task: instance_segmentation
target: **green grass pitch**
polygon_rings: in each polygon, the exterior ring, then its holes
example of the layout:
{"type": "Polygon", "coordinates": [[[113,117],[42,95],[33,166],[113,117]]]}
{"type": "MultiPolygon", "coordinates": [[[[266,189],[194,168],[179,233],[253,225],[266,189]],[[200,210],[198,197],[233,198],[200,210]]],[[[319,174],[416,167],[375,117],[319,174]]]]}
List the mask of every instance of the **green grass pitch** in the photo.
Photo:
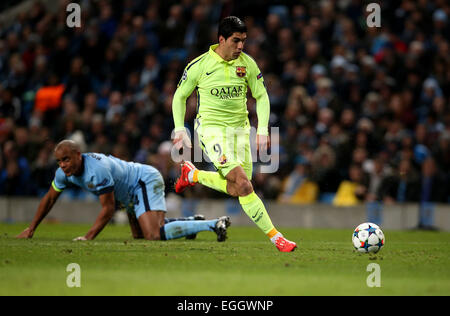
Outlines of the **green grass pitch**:
{"type": "Polygon", "coordinates": [[[73,238],[84,234],[90,225],[56,224],[41,224],[32,240],[18,240],[13,237],[26,228],[25,224],[0,224],[0,295],[104,295],[237,296],[358,295],[450,295],[450,233],[415,231],[385,231],[386,246],[376,255],[359,254],[353,250],[351,240],[352,230],[314,229],[280,229],[288,238],[299,243],[299,247],[294,253],[280,253],[256,227],[230,227],[228,240],[223,243],[216,242],[214,233],[202,232],[193,242],[182,239],[165,242],[132,241],[128,226],[108,225],[94,242],[72,242],[73,238]],[[66,281],[71,272],[65,270],[70,263],[77,263],[80,267],[80,287],[68,287],[66,281]],[[369,287],[366,281],[372,272],[366,269],[371,262],[380,266],[380,287],[369,287]]]}

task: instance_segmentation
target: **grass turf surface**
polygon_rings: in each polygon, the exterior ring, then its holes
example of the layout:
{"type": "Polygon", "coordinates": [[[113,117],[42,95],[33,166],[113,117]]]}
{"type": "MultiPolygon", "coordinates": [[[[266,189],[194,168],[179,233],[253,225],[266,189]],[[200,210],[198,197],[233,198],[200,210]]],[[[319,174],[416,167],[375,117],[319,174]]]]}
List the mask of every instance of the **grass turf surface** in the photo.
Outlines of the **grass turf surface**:
{"type": "Polygon", "coordinates": [[[108,225],[94,242],[71,242],[73,238],[84,234],[90,225],[54,224],[41,224],[32,240],[18,240],[13,238],[25,228],[24,224],[0,224],[0,295],[122,295],[229,296],[340,295],[450,295],[450,233],[417,231],[385,231],[386,246],[376,255],[359,254],[352,249],[351,230],[313,229],[281,229],[287,238],[298,242],[299,247],[294,253],[280,253],[256,227],[229,227],[229,240],[223,243],[216,242],[214,233],[202,232],[193,242],[182,239],[165,242],[154,241],[132,240],[127,226],[108,225]],[[65,282],[70,273],[65,270],[69,263],[78,263],[81,268],[81,288],[69,288],[65,282]],[[368,288],[366,281],[370,274],[366,269],[369,263],[379,263],[381,271],[381,287],[368,288]]]}

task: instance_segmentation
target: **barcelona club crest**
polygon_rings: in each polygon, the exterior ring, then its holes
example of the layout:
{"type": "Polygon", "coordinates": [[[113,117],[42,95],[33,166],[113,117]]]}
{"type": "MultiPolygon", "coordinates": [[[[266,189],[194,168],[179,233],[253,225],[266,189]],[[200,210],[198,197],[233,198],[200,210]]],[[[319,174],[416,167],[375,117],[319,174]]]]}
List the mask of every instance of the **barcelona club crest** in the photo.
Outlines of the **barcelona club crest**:
{"type": "Polygon", "coordinates": [[[227,159],[225,155],[222,155],[219,159],[219,163],[222,165],[224,165],[227,161],[227,159]]]}
{"type": "Polygon", "coordinates": [[[238,77],[245,77],[246,75],[246,67],[241,66],[237,66],[236,69],[236,73],[238,77]]]}

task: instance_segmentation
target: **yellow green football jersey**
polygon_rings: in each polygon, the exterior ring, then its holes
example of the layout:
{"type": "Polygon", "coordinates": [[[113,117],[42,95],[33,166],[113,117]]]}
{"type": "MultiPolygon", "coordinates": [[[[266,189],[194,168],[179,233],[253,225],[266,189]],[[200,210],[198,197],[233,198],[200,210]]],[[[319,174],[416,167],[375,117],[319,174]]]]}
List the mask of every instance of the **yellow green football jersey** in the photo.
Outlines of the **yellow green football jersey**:
{"type": "Polygon", "coordinates": [[[218,44],[211,46],[208,52],[201,55],[187,65],[174,95],[172,107],[175,126],[175,131],[183,130],[186,107],[186,100],[196,88],[197,92],[197,117],[203,126],[243,127],[248,119],[247,102],[247,92],[249,88],[257,103],[258,129],[257,133],[261,135],[268,135],[268,123],[270,111],[270,105],[262,74],[253,58],[242,52],[237,59],[230,61],[224,61],[214,50],[218,47],[218,44]]]}

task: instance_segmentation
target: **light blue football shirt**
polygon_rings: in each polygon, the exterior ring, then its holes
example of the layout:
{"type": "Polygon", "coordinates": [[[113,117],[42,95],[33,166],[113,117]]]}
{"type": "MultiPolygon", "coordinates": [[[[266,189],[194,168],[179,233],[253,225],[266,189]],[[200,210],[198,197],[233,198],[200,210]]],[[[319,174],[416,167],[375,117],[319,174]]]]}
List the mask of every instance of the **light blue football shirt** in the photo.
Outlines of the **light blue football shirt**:
{"type": "Polygon", "coordinates": [[[127,162],[114,157],[96,153],[82,153],[83,165],[83,171],[81,176],[69,176],[68,178],[60,168],[57,169],[52,185],[55,190],[60,192],[67,188],[77,186],[98,196],[107,193],[114,191],[115,200],[125,205],[134,202],[136,191],[139,187],[139,180],[145,176],[146,178],[151,177],[160,178],[161,176],[158,170],[150,166],[132,162],[127,162]]]}

